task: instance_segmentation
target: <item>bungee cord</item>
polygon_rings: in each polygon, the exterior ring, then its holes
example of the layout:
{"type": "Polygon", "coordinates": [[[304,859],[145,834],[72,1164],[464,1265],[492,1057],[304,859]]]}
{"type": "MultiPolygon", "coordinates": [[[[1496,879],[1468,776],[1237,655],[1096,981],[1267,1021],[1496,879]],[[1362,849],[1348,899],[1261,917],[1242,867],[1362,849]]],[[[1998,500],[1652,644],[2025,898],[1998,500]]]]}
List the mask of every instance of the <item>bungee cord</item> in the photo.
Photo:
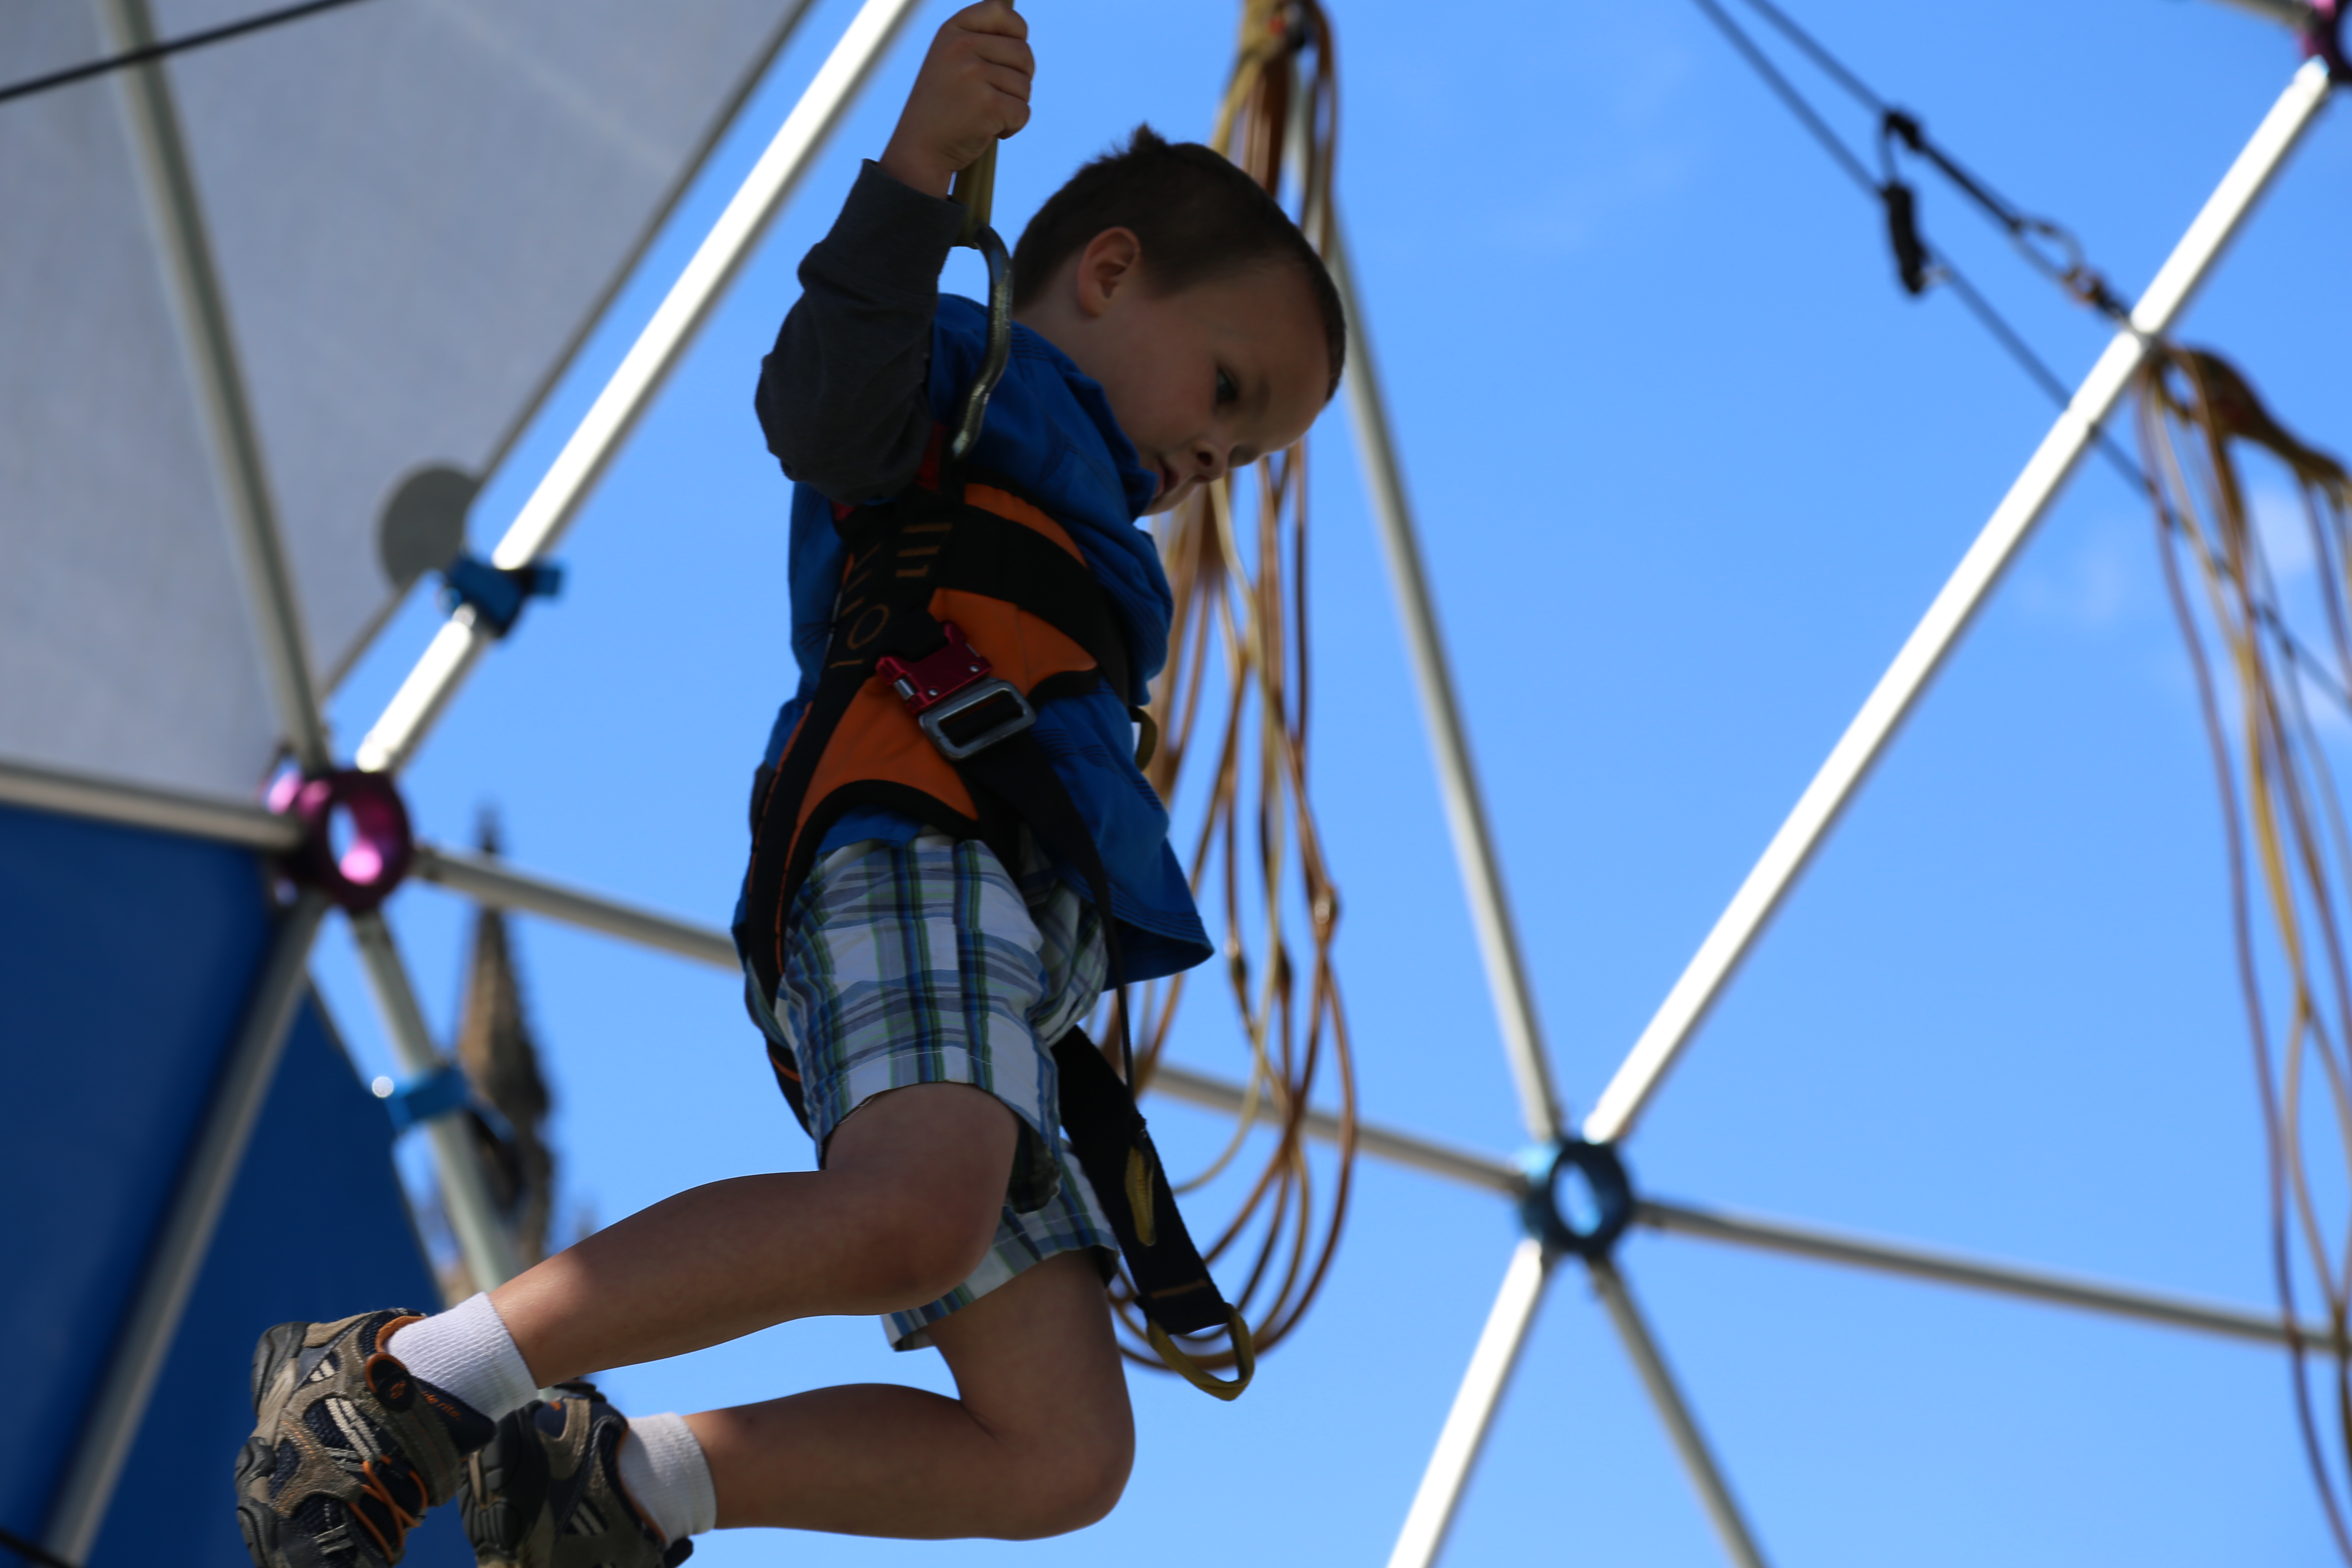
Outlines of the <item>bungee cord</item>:
{"type": "MultiPolygon", "coordinates": [[[[1269,1350],[1295,1327],[1326,1281],[1349,1207],[1355,1145],[1355,1088],[1349,1035],[1331,951],[1339,908],[1308,796],[1307,467],[1305,442],[1256,463],[1247,507],[1228,477],[1160,520],[1159,542],[1175,600],[1169,665],[1155,684],[1149,715],[1160,737],[1146,774],[1163,800],[1177,803],[1188,770],[1205,794],[1185,865],[1196,896],[1214,887],[1221,899],[1223,969],[1249,1056],[1244,1102],[1222,1152],[1176,1186],[1194,1194],[1217,1183],[1240,1187],[1240,1200],[1202,1251],[1208,1261],[1238,1267],[1243,1284],[1227,1295],[1249,1321],[1258,1351],[1269,1350]],[[1310,1160],[1304,1121],[1317,1090],[1336,1091],[1339,1128],[1337,1163],[1319,1171],[1310,1160]]],[[[1331,26],[1317,0],[1244,0],[1237,58],[1210,142],[1286,203],[1318,249],[1328,248],[1337,101],[1331,26]]],[[[1149,1087],[1186,992],[1182,975],[1139,988],[1135,1037],[1138,1087],[1149,1087]]],[[[1127,1280],[1113,1290],[1129,1360],[1159,1367],[1127,1280]]],[[[1186,1348],[1202,1366],[1222,1370],[1232,1354],[1186,1348]]]]}
{"type": "Polygon", "coordinates": [[[2352,836],[2327,751],[2303,700],[2312,654],[2290,640],[2272,548],[2249,502],[2241,456],[2265,452],[2293,479],[2310,558],[2310,593],[2336,664],[2336,689],[2352,685],[2352,484],[2337,460],[2304,445],[2273,420],[2239,373],[2212,354],[2159,345],[2140,374],[2138,416],[2167,586],[2191,661],[2223,811],[2235,953],[2252,1039],[2266,1144],[2273,1268],[2292,1361],[2298,1428],[2337,1549],[2352,1563],[2352,1215],[2330,1214],[2312,1173],[2317,1162],[2352,1168],[2352,836]],[[2314,1346],[2299,1331],[2307,1294],[2317,1293],[2330,1339],[2314,1346]],[[2257,879],[2277,951],[2258,952],[2252,909],[2257,879]],[[2225,653],[2226,682],[2211,668],[2208,635],[2225,653]],[[2336,1426],[2333,1443],[2323,1439],[2323,1404],[2336,1426]]]}

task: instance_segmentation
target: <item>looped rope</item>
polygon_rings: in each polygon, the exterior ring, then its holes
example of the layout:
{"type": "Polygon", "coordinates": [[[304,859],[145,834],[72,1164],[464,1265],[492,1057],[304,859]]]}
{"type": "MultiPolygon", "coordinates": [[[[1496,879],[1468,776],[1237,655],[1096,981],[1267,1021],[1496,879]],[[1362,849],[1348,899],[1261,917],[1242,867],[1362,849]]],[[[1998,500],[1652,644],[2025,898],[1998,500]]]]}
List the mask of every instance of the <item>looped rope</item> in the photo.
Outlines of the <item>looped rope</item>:
{"type": "MultiPolygon", "coordinates": [[[[1186,864],[1195,893],[1220,882],[1226,975],[1248,1052],[1244,1104],[1223,1152],[1173,1190],[1187,1194],[1234,1193],[1237,1202],[1202,1252],[1223,1279],[1239,1275],[1231,1345],[1214,1352],[1182,1348],[1143,1319],[1127,1280],[1117,1289],[1124,1353],[1140,1364],[1164,1366],[1221,1398],[1240,1391],[1209,1373],[1233,1367],[1245,1384],[1257,1352],[1279,1343],[1314,1300],[1328,1273],[1349,1203],[1354,1146],[1354,1080],[1348,1032],[1330,950],[1340,910],[1307,792],[1309,666],[1303,627],[1307,556],[1306,455],[1303,444],[1255,466],[1254,507],[1242,507],[1229,480],[1159,520],[1159,542],[1175,600],[1170,661],[1151,694],[1157,742],[1146,776],[1182,816],[1180,784],[1189,769],[1206,794],[1186,864]],[[1337,1163],[1310,1163],[1305,1118],[1318,1093],[1339,1101],[1341,1139],[1337,1163]],[[1220,711],[1202,726],[1211,693],[1220,711]]],[[[1312,243],[1328,248],[1337,100],[1330,23],[1317,0],[1244,0],[1234,68],[1220,105],[1213,144],[1285,203],[1312,243]]],[[[1138,1088],[1148,1087],[1184,994],[1181,976],[1144,988],[1136,1010],[1138,1088]]]]}
{"type": "Polygon", "coordinates": [[[2212,354],[2155,344],[2138,377],[2138,424],[2168,589],[2192,664],[2227,833],[2231,921],[2270,1152],[2271,1239],[2303,1443],[2339,1550],[2352,1562],[2346,1500],[2352,1497],[2352,1472],[2340,1473],[2352,1435],[2352,1251],[2333,1217],[2331,1197],[2352,1162],[2352,962],[2343,941],[2352,912],[2342,880],[2352,876],[2346,805],[2304,697],[2321,663],[2293,631],[2270,552],[2282,546],[2310,556],[2293,603],[2315,609],[2337,691],[2352,684],[2352,480],[2340,462],[2298,440],[2270,415],[2240,373],[2212,354]],[[2242,461],[2252,451],[2264,454],[2284,468],[2302,500],[2302,539],[2263,526],[2250,503],[2242,461]],[[2304,1294],[2317,1290],[2333,1332],[2329,1342],[2312,1346],[2299,1334],[2304,1294]],[[2206,626],[2221,644],[2235,700],[2225,705],[2206,647],[2206,626]],[[2276,950],[2257,952],[2252,907],[2259,882],[2276,950]],[[2323,1441],[2318,1409],[2336,1413],[2336,1441],[2323,1441]],[[2192,599],[2181,557],[2187,556],[2202,594],[2192,599]],[[2314,1180],[2315,1155],[2335,1165],[2314,1180]]]}

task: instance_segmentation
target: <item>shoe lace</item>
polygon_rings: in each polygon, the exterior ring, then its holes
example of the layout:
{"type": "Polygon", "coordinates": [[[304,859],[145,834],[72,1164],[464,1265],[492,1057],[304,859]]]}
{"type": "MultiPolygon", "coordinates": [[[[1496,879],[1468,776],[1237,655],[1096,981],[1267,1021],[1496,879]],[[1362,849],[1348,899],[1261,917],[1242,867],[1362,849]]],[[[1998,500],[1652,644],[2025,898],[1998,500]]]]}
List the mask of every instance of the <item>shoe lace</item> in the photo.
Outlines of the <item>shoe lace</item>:
{"type": "Polygon", "coordinates": [[[387,1561],[396,1561],[402,1553],[405,1536],[421,1520],[421,1507],[425,1500],[424,1490],[412,1467],[404,1464],[399,1471],[379,1473],[378,1467],[386,1463],[384,1456],[372,1456],[363,1463],[358,1474],[362,1500],[371,1500],[381,1505],[386,1519],[381,1526],[373,1516],[374,1510],[357,1505],[352,1510],[353,1516],[373,1538],[387,1561]],[[389,1480],[404,1484],[420,1508],[415,1512],[394,1495],[389,1480]]]}

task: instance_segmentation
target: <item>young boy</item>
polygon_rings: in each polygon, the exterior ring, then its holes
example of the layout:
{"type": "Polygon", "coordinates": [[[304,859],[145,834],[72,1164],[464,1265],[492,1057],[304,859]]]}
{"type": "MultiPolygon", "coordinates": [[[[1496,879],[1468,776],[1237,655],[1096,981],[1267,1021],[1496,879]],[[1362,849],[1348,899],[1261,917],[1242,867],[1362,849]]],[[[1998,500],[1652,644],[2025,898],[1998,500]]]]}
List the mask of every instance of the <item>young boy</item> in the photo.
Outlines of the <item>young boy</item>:
{"type": "MultiPolygon", "coordinates": [[[[1013,353],[966,471],[1018,497],[1081,558],[1124,644],[1125,690],[1100,673],[1036,687],[1032,736],[1078,810],[1099,858],[1090,872],[1018,837],[942,833],[936,813],[887,801],[833,813],[780,921],[781,984],[753,988],[781,1077],[796,1084],[822,1168],[719,1182],[670,1198],[438,1316],[387,1310],[271,1330],[255,1356],[256,1432],[237,1464],[240,1520],[259,1568],[384,1568],[425,1510],[460,1493],[480,1561],[540,1568],[646,1568],[680,1562],[698,1531],[758,1525],[911,1538],[1047,1536],[1099,1520],[1122,1492],[1133,1449],[1129,1408],[1103,1283],[1112,1228],[1058,1133],[1054,1041],[1087,1012],[1107,980],[1107,919],[1128,981],[1171,973],[1210,956],[1158,803],[1134,764],[1129,708],[1163,661],[1171,596],[1139,517],[1301,437],[1338,384],[1344,339],[1338,295],[1313,252],[1269,196],[1215,154],[1138,131],[1129,148],[1087,166],[1040,211],[1018,245],[1013,353]],[[583,1384],[544,1404],[535,1394],[598,1369],[679,1354],[805,1315],[877,1312],[898,1347],[936,1346],[956,1379],[957,1400],[893,1384],[834,1387],[729,1410],[625,1418],[583,1384]]],[[[825,665],[845,573],[845,541],[878,503],[936,474],[938,441],[983,358],[984,312],[935,287],[963,209],[944,199],[954,174],[1026,123],[1033,65],[1024,20],[1003,0],[986,0],[940,29],[881,161],[866,166],[830,236],[813,249],[758,394],[760,418],[794,489],[790,597],[802,689],[779,718],[768,770],[788,751],[825,665]]]]}

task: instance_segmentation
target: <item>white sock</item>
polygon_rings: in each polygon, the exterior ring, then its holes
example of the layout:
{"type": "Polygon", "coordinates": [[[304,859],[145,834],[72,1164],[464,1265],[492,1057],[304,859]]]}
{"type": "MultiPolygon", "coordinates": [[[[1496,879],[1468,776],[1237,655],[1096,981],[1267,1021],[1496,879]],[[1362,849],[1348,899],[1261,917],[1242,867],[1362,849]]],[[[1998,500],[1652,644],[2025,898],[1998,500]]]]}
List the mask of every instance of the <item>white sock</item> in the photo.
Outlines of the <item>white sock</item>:
{"type": "Polygon", "coordinates": [[[448,1393],[495,1422],[537,1397],[537,1385],[488,1294],[479,1292],[452,1309],[407,1325],[393,1335],[388,1351],[415,1376],[448,1393]]]}
{"type": "Polygon", "coordinates": [[[707,1460],[690,1428],[678,1414],[666,1413],[632,1418],[617,1455],[621,1479],[630,1497],[670,1542],[714,1529],[717,1516],[715,1491],[707,1460]]]}

